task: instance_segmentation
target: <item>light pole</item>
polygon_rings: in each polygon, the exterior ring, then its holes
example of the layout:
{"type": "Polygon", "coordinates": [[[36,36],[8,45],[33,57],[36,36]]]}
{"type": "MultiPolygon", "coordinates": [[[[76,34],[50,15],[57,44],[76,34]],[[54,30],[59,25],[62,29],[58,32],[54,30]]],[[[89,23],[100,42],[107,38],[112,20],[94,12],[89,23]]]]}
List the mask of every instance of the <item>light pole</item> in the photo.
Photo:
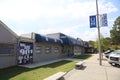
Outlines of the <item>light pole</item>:
{"type": "Polygon", "coordinates": [[[98,0],[96,0],[96,8],[97,18],[97,22],[98,34],[98,43],[99,55],[99,64],[102,65],[102,61],[101,50],[101,45],[100,36],[100,32],[99,19],[99,15],[98,4],[98,0]]]}

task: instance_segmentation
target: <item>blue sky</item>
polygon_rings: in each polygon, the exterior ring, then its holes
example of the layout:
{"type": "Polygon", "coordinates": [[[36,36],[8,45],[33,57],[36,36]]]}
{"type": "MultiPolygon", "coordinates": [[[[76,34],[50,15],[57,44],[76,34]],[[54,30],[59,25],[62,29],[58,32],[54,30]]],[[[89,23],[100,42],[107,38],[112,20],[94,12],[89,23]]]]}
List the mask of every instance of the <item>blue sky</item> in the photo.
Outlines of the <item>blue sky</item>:
{"type": "MultiPolygon", "coordinates": [[[[0,20],[2,21],[11,29],[16,33],[18,34],[18,35],[27,33],[34,32],[45,35],[45,34],[54,33],[60,32],[71,36],[76,38],[77,37],[78,37],[86,41],[92,40],[96,40],[97,38],[97,29],[95,28],[90,29],[89,24],[89,16],[91,15],[95,15],[96,13],[96,6],[95,1],[97,0],[0,0],[0,20]]],[[[104,37],[109,37],[110,35],[109,31],[112,29],[113,23],[115,19],[119,16],[120,16],[120,4],[119,6],[120,0],[98,0],[99,4],[99,14],[107,13],[108,17],[108,27],[101,27],[101,35],[102,33],[104,37]]]]}

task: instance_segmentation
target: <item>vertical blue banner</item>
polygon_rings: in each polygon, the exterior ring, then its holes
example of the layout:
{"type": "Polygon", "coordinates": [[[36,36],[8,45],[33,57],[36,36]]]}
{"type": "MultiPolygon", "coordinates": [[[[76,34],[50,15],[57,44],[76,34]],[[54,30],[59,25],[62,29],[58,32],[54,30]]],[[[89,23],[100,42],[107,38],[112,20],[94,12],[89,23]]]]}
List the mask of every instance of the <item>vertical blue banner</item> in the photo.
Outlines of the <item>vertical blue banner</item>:
{"type": "Polygon", "coordinates": [[[96,28],[96,15],[91,16],[89,17],[90,23],[90,28],[96,28]]]}

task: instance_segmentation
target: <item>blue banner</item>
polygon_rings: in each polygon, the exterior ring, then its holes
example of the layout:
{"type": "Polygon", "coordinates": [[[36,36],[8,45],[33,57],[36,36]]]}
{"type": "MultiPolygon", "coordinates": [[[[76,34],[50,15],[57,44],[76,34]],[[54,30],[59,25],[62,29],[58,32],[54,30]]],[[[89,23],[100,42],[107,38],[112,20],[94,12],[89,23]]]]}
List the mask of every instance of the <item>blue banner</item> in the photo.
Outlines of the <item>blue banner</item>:
{"type": "Polygon", "coordinates": [[[20,44],[19,42],[19,47],[18,60],[18,64],[27,64],[33,62],[33,43],[25,43],[21,42],[20,44]]]}
{"type": "Polygon", "coordinates": [[[91,16],[89,17],[90,23],[90,28],[96,28],[96,15],[91,16]]]}

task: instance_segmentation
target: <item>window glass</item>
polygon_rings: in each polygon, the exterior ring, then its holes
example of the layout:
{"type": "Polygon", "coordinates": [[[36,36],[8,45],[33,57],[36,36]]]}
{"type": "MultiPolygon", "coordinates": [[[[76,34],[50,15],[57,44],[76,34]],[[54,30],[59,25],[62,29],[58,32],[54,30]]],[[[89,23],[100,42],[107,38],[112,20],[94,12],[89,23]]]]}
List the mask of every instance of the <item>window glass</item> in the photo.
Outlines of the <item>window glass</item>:
{"type": "Polygon", "coordinates": [[[42,47],[40,46],[36,46],[35,50],[37,54],[38,53],[42,53],[42,47]]]}
{"type": "Polygon", "coordinates": [[[45,53],[51,53],[51,48],[52,47],[49,46],[45,47],[45,53]]]}
{"type": "Polygon", "coordinates": [[[54,50],[55,53],[58,53],[59,52],[59,48],[57,47],[55,47],[54,50]]]}

